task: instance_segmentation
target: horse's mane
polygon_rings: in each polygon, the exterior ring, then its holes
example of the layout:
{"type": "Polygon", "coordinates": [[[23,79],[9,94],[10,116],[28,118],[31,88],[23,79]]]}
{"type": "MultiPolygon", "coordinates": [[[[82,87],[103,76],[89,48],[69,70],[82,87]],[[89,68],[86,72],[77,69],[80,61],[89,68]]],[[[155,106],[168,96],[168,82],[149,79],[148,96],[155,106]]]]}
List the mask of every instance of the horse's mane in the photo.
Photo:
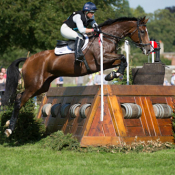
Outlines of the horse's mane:
{"type": "Polygon", "coordinates": [[[128,21],[136,21],[140,20],[140,19],[133,17],[120,17],[122,18],[112,19],[108,19],[108,20],[101,24],[99,24],[99,27],[103,27],[104,26],[109,25],[115,22],[128,21]]]}

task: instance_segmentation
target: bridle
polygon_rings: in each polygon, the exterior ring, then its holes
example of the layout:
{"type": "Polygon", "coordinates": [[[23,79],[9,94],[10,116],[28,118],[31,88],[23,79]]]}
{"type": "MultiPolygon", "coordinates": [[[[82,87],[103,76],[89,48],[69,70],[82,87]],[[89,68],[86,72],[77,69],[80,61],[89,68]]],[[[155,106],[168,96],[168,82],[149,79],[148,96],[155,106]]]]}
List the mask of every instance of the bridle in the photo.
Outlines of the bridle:
{"type": "MultiPolygon", "coordinates": [[[[152,45],[149,43],[145,43],[147,44],[142,43],[140,31],[139,27],[141,26],[145,26],[146,28],[146,25],[144,24],[140,24],[140,20],[137,20],[137,28],[131,33],[127,35],[127,36],[131,36],[130,37],[138,30],[139,43],[137,43],[133,41],[130,41],[133,43],[137,46],[141,48],[148,45],[152,45]]],[[[114,39],[118,41],[119,41],[123,40],[126,36],[124,36],[118,37],[104,32],[100,32],[107,36],[109,36],[109,37],[114,39]]]]}

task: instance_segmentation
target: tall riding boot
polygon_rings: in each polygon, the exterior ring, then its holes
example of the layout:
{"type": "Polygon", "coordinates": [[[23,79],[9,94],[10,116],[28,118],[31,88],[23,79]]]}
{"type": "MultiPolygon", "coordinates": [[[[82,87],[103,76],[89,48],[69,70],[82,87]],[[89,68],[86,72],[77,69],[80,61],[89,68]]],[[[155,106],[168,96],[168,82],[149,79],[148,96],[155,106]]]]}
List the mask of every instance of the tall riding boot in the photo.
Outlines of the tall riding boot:
{"type": "Polygon", "coordinates": [[[82,60],[84,56],[82,51],[81,48],[83,44],[83,40],[77,37],[75,43],[75,61],[82,61],[82,60]]]}

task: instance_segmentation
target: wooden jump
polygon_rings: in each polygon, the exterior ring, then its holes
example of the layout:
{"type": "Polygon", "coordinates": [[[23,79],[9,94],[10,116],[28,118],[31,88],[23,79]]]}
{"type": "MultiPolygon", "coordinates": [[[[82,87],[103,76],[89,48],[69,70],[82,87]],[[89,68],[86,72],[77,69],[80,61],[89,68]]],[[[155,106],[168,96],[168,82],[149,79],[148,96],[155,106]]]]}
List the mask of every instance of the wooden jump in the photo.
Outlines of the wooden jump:
{"type": "Polygon", "coordinates": [[[139,85],[104,85],[104,121],[100,122],[100,104],[100,86],[65,87],[54,88],[50,88],[43,100],[38,114],[38,118],[42,118],[47,129],[47,133],[51,133],[56,131],[61,130],[66,134],[71,132],[79,141],[81,146],[98,145],[116,145],[125,143],[130,145],[135,139],[144,141],[161,139],[159,140],[163,142],[174,142],[172,131],[172,110],[174,110],[175,97],[174,99],[175,90],[175,86],[139,85]],[[128,110],[127,112],[126,106],[128,106],[128,110]]]}

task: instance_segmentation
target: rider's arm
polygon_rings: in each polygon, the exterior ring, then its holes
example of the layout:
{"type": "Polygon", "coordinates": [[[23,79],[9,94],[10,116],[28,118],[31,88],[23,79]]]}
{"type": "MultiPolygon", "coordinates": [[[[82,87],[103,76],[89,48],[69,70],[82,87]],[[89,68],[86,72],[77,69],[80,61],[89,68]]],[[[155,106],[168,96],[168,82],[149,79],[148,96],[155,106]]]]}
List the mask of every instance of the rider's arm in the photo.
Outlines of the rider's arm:
{"type": "Polygon", "coordinates": [[[73,21],[75,22],[80,33],[89,33],[95,31],[92,29],[85,28],[81,19],[81,16],[78,14],[77,14],[73,17],[73,21]]]}
{"type": "Polygon", "coordinates": [[[90,22],[90,24],[94,29],[94,27],[98,27],[98,25],[95,20],[94,15],[91,19],[94,21],[90,22]]]}

